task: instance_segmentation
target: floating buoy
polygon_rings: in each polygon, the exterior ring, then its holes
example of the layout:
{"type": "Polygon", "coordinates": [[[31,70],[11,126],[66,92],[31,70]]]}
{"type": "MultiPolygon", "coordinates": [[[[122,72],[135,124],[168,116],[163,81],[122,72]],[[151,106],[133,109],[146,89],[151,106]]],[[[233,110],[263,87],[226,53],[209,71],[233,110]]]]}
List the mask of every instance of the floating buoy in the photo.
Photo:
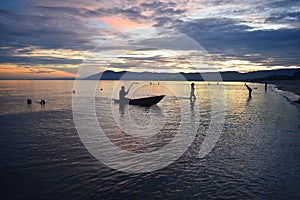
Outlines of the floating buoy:
{"type": "Polygon", "coordinates": [[[29,104],[27,105],[32,104],[32,100],[31,99],[27,99],[27,104],[29,104]]]}

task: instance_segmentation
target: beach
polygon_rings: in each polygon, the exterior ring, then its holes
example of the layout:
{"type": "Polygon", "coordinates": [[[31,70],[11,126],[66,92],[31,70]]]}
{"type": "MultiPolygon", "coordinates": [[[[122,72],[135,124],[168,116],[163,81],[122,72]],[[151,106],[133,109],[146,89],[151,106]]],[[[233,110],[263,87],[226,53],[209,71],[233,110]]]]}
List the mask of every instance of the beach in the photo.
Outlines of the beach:
{"type": "Polygon", "coordinates": [[[298,95],[300,95],[300,80],[282,80],[278,81],[273,81],[269,83],[274,84],[275,84],[278,89],[281,90],[289,91],[294,93],[298,95]]]}
{"type": "MultiPolygon", "coordinates": [[[[300,80],[276,80],[278,81],[274,81],[270,82],[270,84],[274,84],[277,89],[284,91],[286,91],[294,93],[296,95],[298,95],[298,99],[294,99],[293,102],[299,104],[300,104],[300,80]]],[[[299,105],[298,107],[300,107],[299,105]]]]}

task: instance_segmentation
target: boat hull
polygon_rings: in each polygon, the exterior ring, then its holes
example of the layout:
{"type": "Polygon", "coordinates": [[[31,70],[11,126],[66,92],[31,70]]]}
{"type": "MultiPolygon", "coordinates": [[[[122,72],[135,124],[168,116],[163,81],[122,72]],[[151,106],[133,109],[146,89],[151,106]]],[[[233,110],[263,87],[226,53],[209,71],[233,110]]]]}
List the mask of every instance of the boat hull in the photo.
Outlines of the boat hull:
{"type": "Polygon", "coordinates": [[[128,99],[127,101],[121,102],[120,100],[112,99],[116,102],[114,103],[120,103],[132,105],[136,105],[140,106],[149,107],[158,103],[163,99],[165,95],[161,95],[159,96],[155,96],[142,98],[134,99],[128,99]]]}

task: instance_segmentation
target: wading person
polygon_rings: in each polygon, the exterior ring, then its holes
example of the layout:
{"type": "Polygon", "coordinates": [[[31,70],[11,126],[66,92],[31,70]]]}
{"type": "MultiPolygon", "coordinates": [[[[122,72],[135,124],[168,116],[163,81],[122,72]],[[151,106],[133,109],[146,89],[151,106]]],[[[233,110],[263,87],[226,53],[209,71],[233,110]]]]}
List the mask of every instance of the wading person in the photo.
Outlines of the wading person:
{"type": "Polygon", "coordinates": [[[120,91],[119,92],[119,99],[121,103],[125,103],[129,100],[125,97],[128,93],[129,91],[129,88],[127,92],[125,90],[125,86],[122,86],[120,91]]]}
{"type": "Polygon", "coordinates": [[[265,81],[265,91],[267,91],[267,81],[265,81]]]}
{"type": "Polygon", "coordinates": [[[246,83],[245,85],[249,92],[249,97],[252,97],[252,88],[250,88],[246,83]]]}
{"type": "Polygon", "coordinates": [[[190,97],[190,101],[195,101],[196,99],[195,92],[194,83],[192,83],[191,86],[190,97]]]}

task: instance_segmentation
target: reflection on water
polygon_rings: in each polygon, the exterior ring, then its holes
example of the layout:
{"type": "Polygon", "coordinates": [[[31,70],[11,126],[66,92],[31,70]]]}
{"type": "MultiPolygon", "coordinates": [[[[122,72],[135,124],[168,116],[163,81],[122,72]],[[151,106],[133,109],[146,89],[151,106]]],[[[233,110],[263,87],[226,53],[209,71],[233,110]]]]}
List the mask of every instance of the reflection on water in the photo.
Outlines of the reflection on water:
{"type": "Polygon", "coordinates": [[[126,104],[122,103],[120,103],[119,106],[119,112],[121,117],[124,117],[125,112],[125,108],[126,104]]]}
{"type": "Polygon", "coordinates": [[[57,80],[53,81],[45,80],[40,81],[20,80],[10,81],[12,80],[6,80],[8,81],[1,80],[0,87],[0,114],[16,113],[23,113],[43,111],[64,110],[70,110],[72,105],[72,94],[73,81],[65,81],[57,80]],[[28,106],[26,102],[29,97],[32,101],[32,104],[28,106]],[[46,105],[42,107],[40,103],[43,98],[46,102],[46,105]]]}
{"type": "Polygon", "coordinates": [[[252,96],[249,96],[247,99],[246,106],[248,106],[252,98],[252,96]]]}
{"type": "MultiPolygon", "coordinates": [[[[224,83],[226,95],[226,122],[219,140],[217,144],[209,155],[201,159],[197,158],[200,147],[210,123],[211,106],[209,93],[205,84],[196,82],[195,92],[199,106],[189,101],[190,83],[178,82],[162,82],[158,85],[144,85],[140,82],[131,89],[141,88],[133,93],[133,97],[145,96],[149,94],[169,93],[157,106],[149,109],[126,105],[121,108],[119,104],[114,104],[109,97],[116,97],[113,88],[119,84],[114,81],[105,81],[98,84],[103,91],[97,90],[95,101],[98,120],[110,140],[122,148],[137,153],[152,152],[169,143],[176,135],[181,116],[178,98],[185,103],[187,113],[183,113],[191,122],[195,121],[195,114],[199,111],[200,117],[197,136],[191,146],[178,160],[167,167],[150,173],[130,174],[110,169],[91,156],[82,144],[75,128],[71,109],[72,95],[72,85],[72,81],[1,81],[0,90],[1,107],[0,124],[0,158],[1,194],[4,199],[105,199],[146,198],[211,199],[233,198],[238,199],[300,199],[300,160],[299,110],[271,88],[265,93],[264,84],[248,84],[253,88],[258,87],[252,93],[252,98],[248,99],[248,92],[243,83],[224,83]],[[144,138],[131,135],[126,128],[116,124],[117,119],[121,120],[128,116],[133,123],[131,128],[141,128],[149,126],[160,127],[164,119],[163,131],[156,134],[140,132],[144,138]],[[42,106],[36,102],[46,98],[46,105],[42,106]],[[32,105],[25,104],[28,97],[34,101],[32,105]],[[163,88],[168,87],[168,92],[163,88]],[[112,110],[116,111],[113,115],[112,110]]],[[[210,87],[218,90],[218,84],[211,83],[210,87]]]]}

